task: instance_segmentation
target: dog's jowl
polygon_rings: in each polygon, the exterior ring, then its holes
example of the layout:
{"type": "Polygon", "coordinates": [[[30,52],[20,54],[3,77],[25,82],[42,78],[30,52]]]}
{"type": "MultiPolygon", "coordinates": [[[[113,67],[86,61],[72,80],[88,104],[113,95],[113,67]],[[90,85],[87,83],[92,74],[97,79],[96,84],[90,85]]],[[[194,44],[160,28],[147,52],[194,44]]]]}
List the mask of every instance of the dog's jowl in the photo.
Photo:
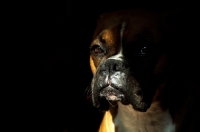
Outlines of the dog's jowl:
{"type": "Polygon", "coordinates": [[[99,128],[99,132],[178,132],[182,130],[180,126],[184,124],[183,118],[181,121],[180,117],[183,117],[180,112],[182,108],[186,107],[184,104],[175,106],[171,104],[172,99],[168,99],[174,97],[173,92],[170,87],[170,58],[169,54],[170,33],[168,25],[166,21],[166,15],[149,11],[141,10],[134,10],[128,11],[122,10],[119,11],[103,14],[98,21],[98,24],[96,28],[90,48],[90,64],[93,75],[91,83],[92,99],[93,105],[101,111],[105,113],[101,124],[99,128]]]}

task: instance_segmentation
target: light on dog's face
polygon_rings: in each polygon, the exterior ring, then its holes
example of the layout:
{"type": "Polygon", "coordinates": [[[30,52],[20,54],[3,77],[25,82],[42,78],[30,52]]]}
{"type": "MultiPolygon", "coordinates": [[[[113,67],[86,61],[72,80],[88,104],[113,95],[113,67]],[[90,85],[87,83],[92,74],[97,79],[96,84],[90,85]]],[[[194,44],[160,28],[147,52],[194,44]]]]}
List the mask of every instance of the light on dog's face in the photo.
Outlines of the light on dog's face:
{"type": "Polygon", "coordinates": [[[139,20],[139,18],[135,19],[129,16],[123,21],[121,21],[122,18],[114,16],[114,18],[113,14],[100,21],[99,25],[98,25],[94,34],[94,39],[91,45],[90,50],[90,63],[91,69],[94,75],[91,83],[93,104],[97,107],[102,110],[108,110],[109,105],[115,106],[119,100],[125,105],[130,103],[133,107],[133,108],[139,111],[146,111],[150,106],[153,98],[155,94],[156,89],[162,82],[159,74],[155,73],[155,71],[161,71],[165,64],[159,65],[159,59],[161,55],[160,47],[158,44],[159,37],[159,33],[156,29],[158,28],[153,28],[148,24],[153,21],[139,20]],[[141,21],[142,23],[138,24],[141,21]]]}

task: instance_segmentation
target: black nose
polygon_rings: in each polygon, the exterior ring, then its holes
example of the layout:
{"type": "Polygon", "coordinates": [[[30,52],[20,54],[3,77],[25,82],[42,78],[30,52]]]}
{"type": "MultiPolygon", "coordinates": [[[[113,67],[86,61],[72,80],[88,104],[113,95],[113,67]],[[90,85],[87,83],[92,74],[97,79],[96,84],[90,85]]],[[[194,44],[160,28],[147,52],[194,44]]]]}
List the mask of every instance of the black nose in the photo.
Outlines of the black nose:
{"type": "Polygon", "coordinates": [[[100,70],[104,72],[108,72],[112,74],[113,72],[120,71],[124,71],[126,69],[126,65],[124,61],[121,60],[109,59],[105,61],[101,66],[100,70]]]}

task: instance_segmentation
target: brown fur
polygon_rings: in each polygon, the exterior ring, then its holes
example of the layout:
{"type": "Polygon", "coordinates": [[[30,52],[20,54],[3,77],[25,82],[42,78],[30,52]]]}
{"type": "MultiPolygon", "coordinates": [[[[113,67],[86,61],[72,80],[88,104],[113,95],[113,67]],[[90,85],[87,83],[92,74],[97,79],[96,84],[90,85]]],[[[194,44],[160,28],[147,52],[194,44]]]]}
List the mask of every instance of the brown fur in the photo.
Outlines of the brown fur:
{"type": "MultiPolygon", "coordinates": [[[[92,72],[95,75],[99,66],[109,58],[117,54],[118,54],[120,48],[119,33],[121,31],[121,27],[117,26],[121,22],[128,23],[126,30],[122,33],[125,38],[122,42],[125,46],[136,41],[135,37],[138,33],[143,32],[146,28],[150,30],[156,44],[157,43],[163,43],[164,52],[160,56],[153,70],[154,75],[158,76],[163,82],[158,85],[150,107],[146,112],[141,112],[136,110],[130,105],[125,105],[120,102],[119,101],[117,106],[110,106],[108,111],[105,112],[102,122],[99,129],[99,132],[184,132],[190,132],[194,131],[194,122],[192,122],[194,118],[190,118],[188,117],[194,109],[194,102],[195,98],[193,89],[189,88],[192,84],[187,77],[184,77],[178,73],[174,74],[176,71],[173,66],[174,59],[170,49],[171,45],[169,44],[172,39],[168,38],[167,34],[169,33],[168,26],[165,20],[167,16],[161,14],[147,11],[139,10],[132,11],[119,11],[112,13],[104,14],[99,21],[96,29],[94,33],[94,38],[91,46],[99,43],[103,43],[102,46],[106,45],[108,51],[105,55],[101,57],[97,57],[91,54],[90,59],[90,64],[92,72]],[[183,84],[181,84],[181,81],[188,81],[183,84]],[[191,123],[186,119],[192,119],[191,123]],[[180,92],[179,88],[182,88],[180,92]],[[188,125],[187,127],[184,125],[188,125]]],[[[135,85],[139,85],[136,82],[135,85]]],[[[92,83],[94,83],[94,79],[92,83]]]]}

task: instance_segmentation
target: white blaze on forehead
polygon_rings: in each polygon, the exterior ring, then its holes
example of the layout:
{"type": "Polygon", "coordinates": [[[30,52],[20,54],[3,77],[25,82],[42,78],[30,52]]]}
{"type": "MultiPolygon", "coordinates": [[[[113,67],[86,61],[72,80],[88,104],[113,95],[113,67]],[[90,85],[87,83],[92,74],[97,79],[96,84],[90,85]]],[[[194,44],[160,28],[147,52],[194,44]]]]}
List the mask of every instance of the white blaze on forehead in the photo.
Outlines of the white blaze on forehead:
{"type": "Polygon", "coordinates": [[[115,55],[108,58],[109,59],[122,60],[123,56],[122,49],[123,51],[122,44],[123,35],[125,27],[125,22],[123,22],[121,27],[120,34],[120,48],[118,54],[115,55]]]}
{"type": "Polygon", "coordinates": [[[122,60],[123,56],[123,54],[121,52],[117,54],[108,58],[109,59],[122,60]]]}

